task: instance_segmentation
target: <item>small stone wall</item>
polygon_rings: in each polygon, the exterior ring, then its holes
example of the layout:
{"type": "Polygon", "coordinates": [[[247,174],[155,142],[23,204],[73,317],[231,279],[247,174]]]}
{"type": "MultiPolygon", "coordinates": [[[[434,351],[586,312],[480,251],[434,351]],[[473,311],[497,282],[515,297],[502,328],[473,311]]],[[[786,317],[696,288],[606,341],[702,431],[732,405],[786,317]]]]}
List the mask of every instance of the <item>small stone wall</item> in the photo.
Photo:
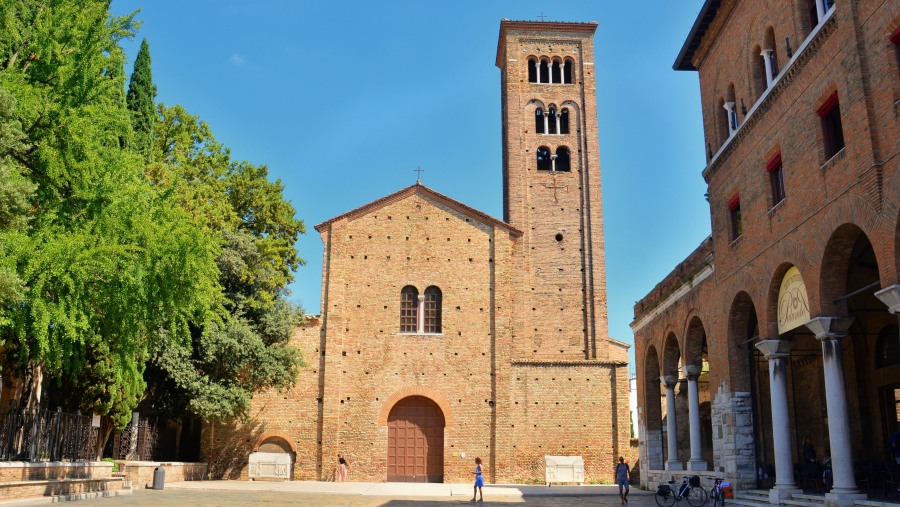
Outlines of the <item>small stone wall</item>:
{"type": "Polygon", "coordinates": [[[98,461],[90,462],[0,462],[0,482],[39,480],[79,479],[88,478],[100,479],[112,477],[113,464],[109,462],[98,461]]]}
{"type": "Polygon", "coordinates": [[[165,471],[165,483],[176,482],[206,480],[208,471],[208,464],[203,463],[163,462],[139,461],[118,461],[120,469],[135,488],[146,488],[152,486],[155,469],[161,466],[165,471]]]}
{"type": "Polygon", "coordinates": [[[733,393],[726,391],[724,384],[718,388],[712,407],[713,446],[715,470],[727,480],[731,482],[735,490],[756,488],[756,465],[753,430],[753,420],[751,394],[747,392],[733,393]]]}

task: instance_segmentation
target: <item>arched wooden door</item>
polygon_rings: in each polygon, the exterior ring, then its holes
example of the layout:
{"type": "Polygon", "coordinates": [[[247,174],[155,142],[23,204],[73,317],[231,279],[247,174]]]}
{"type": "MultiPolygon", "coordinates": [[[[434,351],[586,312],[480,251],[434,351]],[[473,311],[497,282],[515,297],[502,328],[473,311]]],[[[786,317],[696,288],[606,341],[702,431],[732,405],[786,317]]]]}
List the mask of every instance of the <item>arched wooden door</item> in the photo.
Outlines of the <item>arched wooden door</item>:
{"type": "Polygon", "coordinates": [[[388,418],[388,464],[387,481],[392,482],[443,482],[443,437],[445,421],[442,411],[435,402],[423,396],[411,396],[401,400],[392,408],[388,418]]]}

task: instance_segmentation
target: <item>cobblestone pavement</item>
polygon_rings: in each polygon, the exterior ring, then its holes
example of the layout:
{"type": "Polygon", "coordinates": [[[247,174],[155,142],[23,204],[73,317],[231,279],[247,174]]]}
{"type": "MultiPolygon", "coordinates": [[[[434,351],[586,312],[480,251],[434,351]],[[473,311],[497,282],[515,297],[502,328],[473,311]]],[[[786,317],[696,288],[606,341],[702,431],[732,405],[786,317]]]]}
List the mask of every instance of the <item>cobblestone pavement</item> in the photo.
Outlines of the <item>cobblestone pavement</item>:
{"type": "MultiPolygon", "coordinates": [[[[119,506],[149,506],[172,505],[181,507],[194,506],[227,506],[231,507],[254,506],[365,507],[400,507],[423,506],[443,507],[449,504],[470,505],[469,496],[456,495],[443,497],[397,497],[373,496],[350,494],[266,491],[165,489],[161,491],[149,490],[136,491],[132,494],[116,497],[79,501],[76,506],[114,507],[119,506]]],[[[485,495],[485,504],[496,506],[535,506],[544,507],[613,506],[621,504],[618,495],[613,487],[597,489],[595,493],[570,495],[566,494],[554,495],[549,492],[533,495],[491,495],[489,489],[485,495]]],[[[652,493],[632,489],[628,507],[656,507],[652,493]]]]}

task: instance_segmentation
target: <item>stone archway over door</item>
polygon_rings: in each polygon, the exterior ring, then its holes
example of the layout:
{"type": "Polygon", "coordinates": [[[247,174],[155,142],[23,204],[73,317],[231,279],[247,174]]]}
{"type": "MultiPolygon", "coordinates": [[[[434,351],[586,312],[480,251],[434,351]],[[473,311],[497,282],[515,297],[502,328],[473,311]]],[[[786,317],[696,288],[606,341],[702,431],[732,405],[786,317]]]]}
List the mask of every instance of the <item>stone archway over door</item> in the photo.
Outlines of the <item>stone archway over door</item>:
{"type": "Polygon", "coordinates": [[[443,413],[436,403],[429,399],[421,396],[412,396],[403,399],[393,406],[388,417],[388,464],[387,481],[392,482],[443,482],[443,446],[445,421],[443,413]]]}

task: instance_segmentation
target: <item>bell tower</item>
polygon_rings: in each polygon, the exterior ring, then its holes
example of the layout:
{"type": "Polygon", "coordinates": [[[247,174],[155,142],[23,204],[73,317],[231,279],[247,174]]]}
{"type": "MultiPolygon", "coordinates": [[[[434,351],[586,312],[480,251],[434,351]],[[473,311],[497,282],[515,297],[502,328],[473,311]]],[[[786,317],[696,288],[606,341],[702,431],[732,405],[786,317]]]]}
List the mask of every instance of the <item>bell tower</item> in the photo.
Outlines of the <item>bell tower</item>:
{"type": "Polygon", "coordinates": [[[597,23],[514,21],[503,19],[501,23],[496,63],[501,72],[504,221],[524,232],[522,239],[523,296],[518,304],[514,338],[515,357],[539,360],[607,359],[609,355],[602,208],[593,41],[597,23]]]}

